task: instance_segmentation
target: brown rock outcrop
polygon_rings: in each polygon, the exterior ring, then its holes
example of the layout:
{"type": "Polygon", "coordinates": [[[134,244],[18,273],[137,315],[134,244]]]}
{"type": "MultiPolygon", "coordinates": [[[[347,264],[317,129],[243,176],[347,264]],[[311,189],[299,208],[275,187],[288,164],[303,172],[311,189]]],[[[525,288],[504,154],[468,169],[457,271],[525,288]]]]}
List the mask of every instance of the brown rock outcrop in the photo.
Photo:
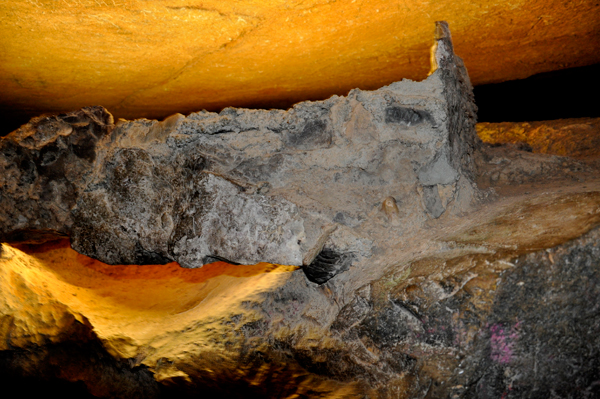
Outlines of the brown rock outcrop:
{"type": "Polygon", "coordinates": [[[493,144],[506,144],[527,145],[532,152],[562,156],[567,156],[581,159],[590,158],[597,158],[600,153],[600,136],[598,132],[600,128],[600,118],[579,118],[577,119],[566,119],[547,121],[528,122],[516,123],[512,122],[494,123],[479,123],[476,127],[479,137],[485,142],[493,144]]]}
{"type": "Polygon", "coordinates": [[[165,397],[203,392],[204,397],[240,396],[289,397],[296,395],[331,397],[412,397],[429,394],[433,397],[517,397],[527,394],[549,395],[551,391],[567,398],[573,390],[595,396],[600,321],[597,316],[600,236],[597,229],[589,231],[600,224],[600,183],[597,179],[584,185],[563,179],[520,195],[502,196],[456,218],[437,220],[435,228],[404,236],[404,242],[389,258],[390,264],[373,263],[368,269],[351,269],[320,286],[308,282],[302,272],[293,267],[269,265],[239,266],[216,263],[197,269],[184,269],[175,264],[155,266],[108,266],[78,254],[66,246],[23,247],[30,255],[4,245],[1,261],[2,341],[7,344],[0,354],[0,365],[16,376],[27,376],[35,381],[53,378],[84,382],[88,390],[99,397],[165,397]],[[59,363],[77,363],[76,371],[59,363]]]}

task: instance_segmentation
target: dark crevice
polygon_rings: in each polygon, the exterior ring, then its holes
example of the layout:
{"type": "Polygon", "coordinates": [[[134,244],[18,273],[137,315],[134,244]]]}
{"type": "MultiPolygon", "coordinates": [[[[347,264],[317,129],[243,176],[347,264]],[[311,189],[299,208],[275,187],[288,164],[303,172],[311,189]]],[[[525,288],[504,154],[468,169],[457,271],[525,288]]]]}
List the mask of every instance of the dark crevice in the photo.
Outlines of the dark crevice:
{"type": "Polygon", "coordinates": [[[600,64],[567,69],[538,74],[525,79],[478,86],[474,88],[475,99],[478,109],[478,122],[528,122],[571,118],[600,117],[600,107],[598,107],[597,94],[600,90],[600,64]]]}
{"type": "Polygon", "coordinates": [[[352,262],[352,255],[348,254],[341,254],[334,250],[325,247],[316,257],[311,264],[304,267],[303,269],[306,276],[310,281],[319,284],[323,284],[338,274],[347,270],[352,262]]]}

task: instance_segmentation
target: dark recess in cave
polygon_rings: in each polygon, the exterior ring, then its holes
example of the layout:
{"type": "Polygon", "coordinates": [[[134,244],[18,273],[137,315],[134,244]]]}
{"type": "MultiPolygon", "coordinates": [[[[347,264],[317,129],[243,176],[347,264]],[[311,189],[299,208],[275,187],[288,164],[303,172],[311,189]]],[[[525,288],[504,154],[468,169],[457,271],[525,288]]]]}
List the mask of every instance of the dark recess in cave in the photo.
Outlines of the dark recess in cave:
{"type": "Polygon", "coordinates": [[[474,88],[475,100],[478,107],[478,122],[521,122],[590,117],[600,117],[600,108],[597,101],[593,100],[600,89],[600,63],[589,66],[573,68],[538,74],[525,79],[478,86],[474,88]]]}
{"type": "MultiPolygon", "coordinates": [[[[589,66],[573,68],[533,75],[529,78],[494,84],[481,85],[474,88],[475,98],[478,109],[478,122],[513,122],[536,121],[571,118],[592,117],[600,117],[600,109],[597,105],[597,101],[588,101],[588,92],[593,98],[600,89],[600,63],[589,66]]],[[[0,136],[4,136],[26,123],[33,117],[45,113],[32,110],[16,109],[10,106],[0,104],[0,136]]],[[[277,108],[286,109],[293,105],[291,101],[282,100],[276,103],[267,103],[245,104],[244,108],[277,108]]],[[[318,100],[313,97],[306,100],[318,100]]],[[[180,111],[186,114],[186,109],[180,111]]],[[[208,111],[220,111],[211,109],[208,111]]]]}

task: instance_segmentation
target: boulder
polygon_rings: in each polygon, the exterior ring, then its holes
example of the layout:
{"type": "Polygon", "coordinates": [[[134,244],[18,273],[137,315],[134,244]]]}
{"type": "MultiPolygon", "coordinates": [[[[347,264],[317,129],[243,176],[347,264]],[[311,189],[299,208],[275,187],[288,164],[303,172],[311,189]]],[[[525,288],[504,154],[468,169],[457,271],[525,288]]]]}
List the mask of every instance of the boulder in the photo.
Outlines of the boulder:
{"type": "Polygon", "coordinates": [[[458,212],[468,206],[474,195],[472,154],[479,141],[474,129],[476,109],[468,76],[460,57],[455,56],[447,23],[437,23],[432,75],[423,82],[401,81],[374,91],[353,90],[347,97],[334,97],[322,102],[301,102],[288,111],[227,108],[218,114],[204,111],[184,116],[178,113],[161,122],[146,120],[118,121],[113,128],[110,113],[99,107],[33,120],[1,141],[0,156],[5,169],[0,194],[5,200],[0,209],[1,239],[8,242],[38,238],[53,233],[70,236],[74,250],[110,264],[157,264],[175,261],[185,267],[196,268],[219,259],[240,264],[266,262],[307,267],[311,280],[322,283],[350,265],[372,262],[376,236],[400,235],[448,212],[458,212]],[[81,143],[87,144],[83,155],[81,143]]]}

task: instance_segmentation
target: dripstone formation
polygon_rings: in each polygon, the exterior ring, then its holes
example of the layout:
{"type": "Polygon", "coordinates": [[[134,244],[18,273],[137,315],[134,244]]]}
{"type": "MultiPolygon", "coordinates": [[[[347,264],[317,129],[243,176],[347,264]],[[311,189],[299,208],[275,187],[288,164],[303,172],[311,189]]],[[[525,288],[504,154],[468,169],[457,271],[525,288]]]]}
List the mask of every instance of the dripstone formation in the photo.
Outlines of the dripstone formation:
{"type": "MultiPolygon", "coordinates": [[[[86,394],[107,398],[212,397],[345,398],[591,398],[599,396],[600,304],[600,152],[586,143],[595,143],[597,121],[539,122],[535,129],[546,131],[543,139],[506,125],[510,144],[481,142],[475,133],[475,107],[467,71],[454,53],[447,24],[437,23],[432,73],[424,82],[401,81],[374,91],[353,90],[345,97],[298,104],[287,111],[234,109],[172,116],[163,121],[116,121],[103,107],[89,107],[72,113],[38,117],[0,141],[0,241],[0,286],[0,383],[20,386],[24,394],[39,395],[55,389],[78,398],[86,394]],[[571,147],[562,127],[581,130],[582,144],[571,147]],[[552,149],[577,158],[550,155],[552,149]]],[[[490,136],[499,125],[485,125],[490,136]]]]}

